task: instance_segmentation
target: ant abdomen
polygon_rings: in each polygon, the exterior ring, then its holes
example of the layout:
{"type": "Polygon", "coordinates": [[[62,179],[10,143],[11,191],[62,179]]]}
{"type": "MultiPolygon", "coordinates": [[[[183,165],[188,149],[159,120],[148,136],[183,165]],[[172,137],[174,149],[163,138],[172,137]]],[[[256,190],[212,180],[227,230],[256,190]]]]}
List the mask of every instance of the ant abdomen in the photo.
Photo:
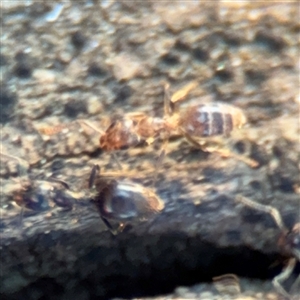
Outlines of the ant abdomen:
{"type": "Polygon", "coordinates": [[[209,137],[222,135],[227,137],[235,128],[241,128],[246,122],[246,118],[242,110],[236,107],[227,104],[219,103],[212,104],[202,105],[197,105],[189,107],[182,111],[179,122],[179,127],[187,134],[194,137],[209,137]]]}
{"type": "Polygon", "coordinates": [[[161,211],[164,207],[164,203],[153,191],[133,182],[113,180],[109,182],[103,182],[103,186],[97,184],[97,194],[93,201],[96,205],[101,216],[107,219],[112,219],[122,221],[134,219],[146,219],[161,211]]]}

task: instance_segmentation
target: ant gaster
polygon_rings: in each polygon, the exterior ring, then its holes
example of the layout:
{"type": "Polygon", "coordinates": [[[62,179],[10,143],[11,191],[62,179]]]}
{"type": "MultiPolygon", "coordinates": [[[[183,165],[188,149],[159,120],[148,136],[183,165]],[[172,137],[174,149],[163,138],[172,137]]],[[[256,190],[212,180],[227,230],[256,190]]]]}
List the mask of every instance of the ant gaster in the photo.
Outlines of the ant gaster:
{"type": "Polygon", "coordinates": [[[164,206],[164,202],[152,190],[134,182],[124,179],[118,179],[101,175],[99,166],[94,164],[89,179],[89,189],[95,187],[96,191],[96,195],[92,199],[92,201],[96,206],[103,222],[114,235],[123,230],[124,226],[129,222],[138,220],[140,221],[147,220],[163,210],[164,206]],[[111,223],[112,220],[118,223],[118,227],[116,230],[111,223]]]}

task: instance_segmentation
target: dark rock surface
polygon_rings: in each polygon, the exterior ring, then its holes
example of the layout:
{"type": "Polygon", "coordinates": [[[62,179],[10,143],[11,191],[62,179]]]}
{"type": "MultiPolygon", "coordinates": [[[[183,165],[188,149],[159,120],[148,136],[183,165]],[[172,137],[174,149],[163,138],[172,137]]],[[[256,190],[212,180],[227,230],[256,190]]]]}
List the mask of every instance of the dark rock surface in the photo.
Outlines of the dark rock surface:
{"type": "MultiPolygon", "coordinates": [[[[299,149],[299,7],[297,3],[206,2],[96,1],[56,2],[20,1],[2,1],[1,90],[0,106],[1,138],[1,152],[15,157],[1,156],[1,295],[7,299],[93,299],[117,297],[129,298],[170,293],[178,286],[197,284],[225,273],[264,280],[262,284],[255,282],[254,294],[247,294],[247,279],[243,291],[244,299],[279,299],[269,281],[280,272],[286,256],[277,245],[280,231],[270,216],[250,209],[234,201],[236,194],[243,194],[258,202],[276,207],[289,228],[299,221],[300,206],[299,149]],[[26,210],[21,218],[16,202],[22,202],[18,196],[29,179],[37,190],[51,176],[67,181],[73,192],[82,191],[92,166],[97,162],[105,172],[118,170],[110,154],[99,150],[99,134],[89,127],[71,121],[85,119],[101,130],[105,130],[112,115],[121,115],[128,112],[142,111],[152,116],[163,116],[163,81],[169,81],[173,92],[193,80],[199,84],[188,98],[203,96],[203,101],[223,101],[243,108],[248,118],[248,127],[233,134],[228,141],[232,150],[250,157],[260,163],[256,169],[232,158],[226,159],[194,149],[183,140],[173,137],[167,148],[168,153],[159,172],[155,189],[166,205],[165,210],[152,220],[132,225],[115,238],[107,231],[88,197],[72,200],[72,207],[59,208],[49,195],[41,199],[41,211],[26,210]],[[53,136],[40,135],[39,128],[71,123],[68,128],[53,136]]],[[[152,184],[155,161],[161,148],[161,140],[153,145],[117,152],[126,175],[147,186],[152,184]]],[[[201,287],[194,294],[186,297],[200,297],[201,287]]],[[[206,299],[221,299],[212,292],[206,299]]],[[[175,294],[174,299],[185,296],[175,294]]]]}

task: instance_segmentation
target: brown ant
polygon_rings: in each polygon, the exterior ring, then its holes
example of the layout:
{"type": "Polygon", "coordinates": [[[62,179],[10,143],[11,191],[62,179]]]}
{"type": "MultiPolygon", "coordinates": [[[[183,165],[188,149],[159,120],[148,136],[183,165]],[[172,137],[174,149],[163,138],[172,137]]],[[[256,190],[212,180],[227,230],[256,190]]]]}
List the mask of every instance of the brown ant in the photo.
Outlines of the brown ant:
{"type": "MultiPolygon", "coordinates": [[[[281,216],[278,210],[272,206],[264,205],[257,203],[247,198],[240,195],[236,198],[237,201],[242,203],[247,206],[262,212],[269,213],[273,218],[276,224],[279,228],[281,230],[281,234],[278,243],[279,246],[283,251],[289,258],[288,262],[282,272],[274,278],[272,282],[276,290],[282,295],[288,299],[290,299],[290,294],[282,287],[282,282],[288,278],[294,270],[296,265],[297,261],[300,262],[300,222],[296,223],[290,231],[284,224],[281,216]]],[[[298,278],[293,286],[295,286],[299,283],[300,277],[299,274],[298,278]]]]}
{"type": "MultiPolygon", "coordinates": [[[[221,149],[219,146],[221,142],[220,137],[228,137],[233,130],[242,127],[246,122],[246,118],[242,110],[232,105],[221,103],[201,104],[191,105],[182,110],[178,111],[176,103],[182,101],[192,89],[196,87],[196,82],[192,82],[177,92],[171,97],[169,91],[169,85],[165,83],[164,112],[164,118],[152,117],[142,112],[129,113],[114,120],[104,132],[96,128],[87,121],[81,120],[77,120],[82,124],[88,125],[100,133],[100,148],[106,151],[118,150],[133,147],[143,142],[150,144],[157,138],[163,138],[166,142],[171,134],[175,134],[183,136],[194,146],[208,152],[216,152],[223,156],[231,156],[243,161],[253,167],[257,167],[257,162],[238,154],[233,153],[227,149],[221,149]],[[211,148],[211,141],[216,145],[211,148]]],[[[68,125],[59,125],[55,127],[39,129],[41,133],[50,135],[58,133],[68,125]]],[[[165,153],[164,146],[161,155],[163,157],[165,153]]]]}
{"type": "MultiPolygon", "coordinates": [[[[207,145],[213,138],[228,137],[233,130],[237,128],[241,128],[246,122],[246,118],[242,110],[232,105],[222,103],[202,104],[192,105],[181,111],[176,108],[176,102],[182,101],[189,91],[195,87],[196,83],[192,82],[176,93],[171,97],[169,93],[169,85],[165,83],[164,113],[164,118],[150,117],[144,113],[135,113],[127,114],[121,118],[113,121],[100,138],[100,148],[110,151],[132,147],[144,141],[150,144],[158,137],[164,136],[165,141],[173,133],[184,136],[190,143],[196,147],[208,152],[217,152],[223,156],[233,156],[245,162],[253,167],[257,167],[257,162],[239,155],[232,153],[226,149],[213,148],[207,145]]],[[[221,144],[219,139],[216,144],[221,144]]]]}
{"type": "Polygon", "coordinates": [[[114,235],[122,231],[126,223],[137,220],[143,221],[152,217],[163,210],[164,206],[164,202],[152,190],[132,181],[125,179],[120,179],[100,173],[100,169],[98,165],[94,165],[91,172],[88,185],[89,189],[95,187],[96,195],[92,197],[92,201],[96,206],[103,222],[114,235]],[[116,221],[119,227],[115,230],[110,221],[116,221]]]}

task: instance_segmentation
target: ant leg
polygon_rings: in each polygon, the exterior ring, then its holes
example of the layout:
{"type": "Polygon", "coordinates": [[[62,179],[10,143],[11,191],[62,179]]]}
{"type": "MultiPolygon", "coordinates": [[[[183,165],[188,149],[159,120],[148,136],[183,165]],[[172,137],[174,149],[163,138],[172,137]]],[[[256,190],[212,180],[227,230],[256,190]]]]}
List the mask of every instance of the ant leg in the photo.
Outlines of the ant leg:
{"type": "Polygon", "coordinates": [[[114,153],[116,152],[111,152],[111,155],[116,164],[119,171],[123,171],[123,168],[116,154],[114,153]]]}
{"type": "Polygon", "coordinates": [[[278,292],[279,293],[288,299],[290,299],[290,294],[286,292],[287,291],[283,288],[282,283],[284,281],[290,276],[294,269],[296,264],[296,260],[295,258],[291,258],[288,262],[287,266],[283,269],[283,271],[272,280],[272,282],[275,288],[278,292]]]}
{"type": "MultiPolygon", "coordinates": [[[[286,236],[288,234],[288,230],[283,223],[281,216],[277,209],[271,206],[259,204],[245,197],[238,195],[235,199],[249,207],[263,212],[268,213],[272,216],[274,220],[277,225],[283,232],[286,236]]],[[[298,252],[294,248],[292,251],[295,257],[289,259],[287,266],[283,270],[283,271],[272,280],[272,282],[276,290],[282,295],[288,299],[290,299],[290,295],[286,292],[281,283],[288,278],[294,270],[296,263],[297,259],[299,260],[298,252]]],[[[300,275],[293,285],[291,291],[297,285],[300,280],[300,275]]]]}
{"type": "MultiPolygon", "coordinates": [[[[207,152],[213,152],[218,153],[221,157],[225,157],[226,158],[231,157],[243,162],[253,168],[257,167],[259,165],[258,162],[243,155],[238,154],[228,149],[222,148],[224,149],[217,149],[219,148],[213,149],[209,149],[211,148],[207,147],[207,152]]],[[[204,148],[205,150],[205,147],[204,148]]]]}
{"type": "Polygon", "coordinates": [[[170,87],[169,83],[165,83],[164,86],[164,115],[167,116],[171,116],[174,111],[174,104],[171,100],[171,97],[169,89],[170,87]]]}
{"type": "Polygon", "coordinates": [[[152,187],[154,187],[157,179],[159,169],[162,165],[164,159],[166,155],[166,149],[168,145],[169,139],[169,135],[168,135],[164,137],[164,140],[161,151],[158,157],[154,167],[154,171],[152,187]]]}
{"type": "Polygon", "coordinates": [[[22,228],[24,216],[24,205],[21,206],[21,211],[20,212],[18,224],[19,228],[22,228]]]}
{"type": "Polygon", "coordinates": [[[114,236],[118,235],[117,234],[122,232],[126,226],[125,224],[121,223],[119,225],[117,229],[114,229],[113,227],[107,219],[101,216],[101,218],[105,225],[111,233],[114,236]]]}
{"type": "Polygon", "coordinates": [[[290,292],[292,294],[296,293],[296,291],[299,291],[300,281],[300,275],[298,275],[298,276],[294,283],[292,284],[290,292]]]}
{"type": "Polygon", "coordinates": [[[96,176],[99,174],[100,170],[100,169],[99,165],[95,164],[92,168],[89,178],[88,184],[88,188],[91,189],[93,187],[95,180],[96,176]]]}
{"type": "Polygon", "coordinates": [[[270,214],[273,218],[278,227],[285,232],[289,231],[285,228],[281,216],[277,209],[271,206],[265,205],[263,205],[240,195],[237,195],[236,197],[236,201],[240,202],[247,206],[257,210],[263,212],[270,214]]]}
{"type": "Polygon", "coordinates": [[[249,158],[245,157],[244,155],[240,155],[228,149],[224,148],[220,148],[217,146],[210,146],[203,144],[204,145],[199,144],[199,142],[195,140],[189,135],[183,132],[183,134],[188,141],[194,146],[206,152],[215,153],[219,154],[221,157],[225,157],[226,158],[231,157],[243,162],[253,168],[258,166],[258,162],[249,158]]]}
{"type": "Polygon", "coordinates": [[[118,231],[119,230],[114,229],[112,225],[111,225],[107,219],[101,216],[101,218],[105,225],[113,235],[117,235],[118,231]]]}

